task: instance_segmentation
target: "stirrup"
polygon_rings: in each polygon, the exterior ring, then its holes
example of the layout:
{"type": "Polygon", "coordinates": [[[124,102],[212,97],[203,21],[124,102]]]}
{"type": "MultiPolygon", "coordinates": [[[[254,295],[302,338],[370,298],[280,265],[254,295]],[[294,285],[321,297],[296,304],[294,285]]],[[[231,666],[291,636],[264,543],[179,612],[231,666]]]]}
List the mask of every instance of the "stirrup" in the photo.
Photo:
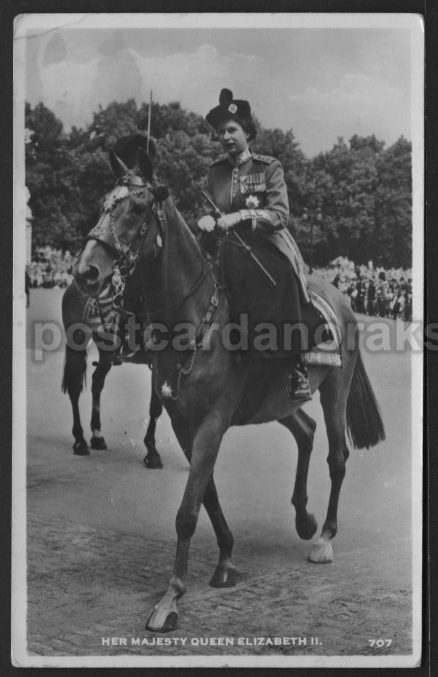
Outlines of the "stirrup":
{"type": "Polygon", "coordinates": [[[123,361],[131,361],[137,354],[137,353],[141,352],[141,348],[138,346],[133,349],[130,348],[128,344],[123,344],[120,351],[121,356],[123,361]]]}
{"type": "Polygon", "coordinates": [[[295,366],[293,372],[289,376],[289,380],[290,388],[289,395],[292,401],[300,401],[304,402],[312,399],[312,395],[308,378],[306,367],[300,363],[301,364],[295,366]]]}
{"type": "Polygon", "coordinates": [[[120,352],[121,351],[119,351],[115,353],[112,358],[112,366],[120,366],[122,363],[123,365],[123,358],[120,352]]]}

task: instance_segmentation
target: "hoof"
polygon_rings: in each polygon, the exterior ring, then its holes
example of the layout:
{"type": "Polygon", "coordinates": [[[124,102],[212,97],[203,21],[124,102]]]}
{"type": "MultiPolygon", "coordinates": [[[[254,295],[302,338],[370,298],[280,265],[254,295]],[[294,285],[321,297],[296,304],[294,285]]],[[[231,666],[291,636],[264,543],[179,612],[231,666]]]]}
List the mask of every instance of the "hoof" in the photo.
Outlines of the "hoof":
{"type": "Polygon", "coordinates": [[[318,526],[316,520],[312,514],[307,514],[306,518],[298,520],[296,517],[296,529],[297,533],[301,539],[306,540],[310,540],[315,534],[317,530],[318,526]]]}
{"type": "Polygon", "coordinates": [[[333,560],[333,549],[330,540],[327,540],[322,537],[316,540],[312,548],[308,560],[314,563],[331,563],[333,560]]]}
{"type": "Polygon", "coordinates": [[[233,587],[237,584],[238,580],[238,570],[233,567],[222,568],[218,566],[215,571],[212,578],[209,583],[210,586],[217,588],[233,587]]]}
{"type": "Polygon", "coordinates": [[[105,441],[103,437],[92,437],[90,440],[91,447],[92,449],[101,450],[106,450],[107,446],[105,441]]]}
{"type": "Polygon", "coordinates": [[[148,453],[144,458],[144,463],[146,467],[146,468],[153,469],[159,469],[163,468],[163,464],[162,463],[161,458],[158,453],[159,452],[154,451],[156,452],[152,454],[148,453]]]}
{"type": "Polygon", "coordinates": [[[158,609],[154,609],[146,625],[146,630],[157,632],[169,632],[174,630],[177,628],[178,614],[177,612],[173,611],[163,616],[163,612],[158,609]]]}
{"type": "Polygon", "coordinates": [[[80,455],[82,456],[89,455],[89,449],[87,444],[85,440],[80,440],[82,441],[77,441],[73,446],[73,451],[75,455],[80,455]]]}

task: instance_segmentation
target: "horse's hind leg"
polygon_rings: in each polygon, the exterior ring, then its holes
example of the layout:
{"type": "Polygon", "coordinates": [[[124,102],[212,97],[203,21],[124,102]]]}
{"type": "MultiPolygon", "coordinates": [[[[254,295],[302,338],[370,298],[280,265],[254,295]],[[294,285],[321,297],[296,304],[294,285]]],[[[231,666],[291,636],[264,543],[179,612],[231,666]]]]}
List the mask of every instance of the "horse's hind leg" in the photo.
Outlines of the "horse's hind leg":
{"type": "Polygon", "coordinates": [[[161,416],[163,408],[161,401],[156,393],[154,380],[154,376],[152,373],[151,396],[149,411],[149,421],[147,430],[144,439],[144,443],[147,450],[147,454],[144,459],[145,467],[152,469],[162,468],[163,466],[160,456],[156,448],[155,439],[156,423],[158,418],[161,416]]]}
{"type": "Polygon", "coordinates": [[[95,369],[92,375],[92,385],[91,389],[92,395],[92,405],[91,426],[92,436],[90,441],[92,449],[108,449],[101,431],[100,406],[100,400],[106,377],[111,368],[113,352],[99,349],[99,359],[95,369]]]}
{"type": "Polygon", "coordinates": [[[83,429],[81,424],[79,408],[79,398],[83,388],[86,370],[86,351],[77,351],[67,347],[66,354],[62,387],[63,392],[67,392],[71,401],[73,417],[73,426],[72,431],[75,441],[73,447],[74,454],[79,455],[89,455],[89,450],[83,434],[83,429]]]}
{"type": "Polygon", "coordinates": [[[212,476],[206,490],[203,501],[203,504],[208,514],[215,532],[219,549],[219,560],[212,578],[210,581],[210,586],[219,588],[226,587],[233,587],[237,581],[238,572],[232,561],[232,551],[234,543],[234,539],[223,514],[219,501],[214,480],[212,476]]]}
{"type": "Polygon", "coordinates": [[[309,463],[313,445],[314,434],[316,427],[315,421],[302,410],[298,410],[292,415],[279,421],[283,425],[292,433],[297,443],[298,449],[298,457],[295,482],[293,494],[291,502],[296,511],[296,529],[300,538],[308,540],[313,537],[317,529],[317,523],[313,515],[307,512],[306,508],[308,499],[307,494],[307,482],[309,463]]]}
{"type": "Polygon", "coordinates": [[[309,555],[309,560],[316,563],[328,563],[333,561],[333,552],[331,540],[337,533],[337,514],[340,491],[345,474],[346,463],[349,453],[346,441],[346,405],[348,393],[349,379],[344,369],[332,369],[327,377],[320,386],[321,402],[323,408],[329,443],[328,461],[331,483],[331,489],[327,514],[322,530],[321,535],[314,544],[309,555]]]}

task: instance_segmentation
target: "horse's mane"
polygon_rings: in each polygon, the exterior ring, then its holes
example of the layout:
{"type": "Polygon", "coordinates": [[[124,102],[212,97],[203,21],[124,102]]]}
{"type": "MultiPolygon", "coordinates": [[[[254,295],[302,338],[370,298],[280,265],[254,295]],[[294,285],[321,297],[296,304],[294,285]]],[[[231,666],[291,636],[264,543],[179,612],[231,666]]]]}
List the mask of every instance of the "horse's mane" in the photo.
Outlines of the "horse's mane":
{"type": "Polygon", "coordinates": [[[191,243],[205,262],[207,263],[207,260],[192,230],[188,225],[185,220],[183,216],[176,206],[174,202],[172,197],[170,196],[163,202],[163,206],[166,210],[172,212],[169,214],[165,214],[171,218],[176,218],[185,238],[185,239],[191,243]]]}

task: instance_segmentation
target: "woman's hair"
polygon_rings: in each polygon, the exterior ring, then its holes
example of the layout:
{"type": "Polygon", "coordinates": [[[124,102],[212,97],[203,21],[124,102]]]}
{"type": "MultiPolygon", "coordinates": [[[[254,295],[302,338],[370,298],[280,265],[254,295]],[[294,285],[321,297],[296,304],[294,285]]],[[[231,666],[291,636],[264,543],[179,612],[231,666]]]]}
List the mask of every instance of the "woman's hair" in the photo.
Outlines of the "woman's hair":
{"type": "MultiPolygon", "coordinates": [[[[248,141],[251,141],[255,139],[257,135],[257,130],[254,122],[251,117],[245,118],[240,118],[236,115],[230,115],[228,119],[239,124],[248,136],[248,141]]],[[[225,118],[221,118],[220,122],[223,122],[225,118]]],[[[217,132],[218,127],[214,130],[217,132]]]]}
{"type": "Polygon", "coordinates": [[[257,131],[256,127],[252,118],[245,118],[241,120],[240,121],[237,117],[237,120],[241,126],[248,135],[248,141],[251,141],[255,139],[257,135],[257,131]]]}

